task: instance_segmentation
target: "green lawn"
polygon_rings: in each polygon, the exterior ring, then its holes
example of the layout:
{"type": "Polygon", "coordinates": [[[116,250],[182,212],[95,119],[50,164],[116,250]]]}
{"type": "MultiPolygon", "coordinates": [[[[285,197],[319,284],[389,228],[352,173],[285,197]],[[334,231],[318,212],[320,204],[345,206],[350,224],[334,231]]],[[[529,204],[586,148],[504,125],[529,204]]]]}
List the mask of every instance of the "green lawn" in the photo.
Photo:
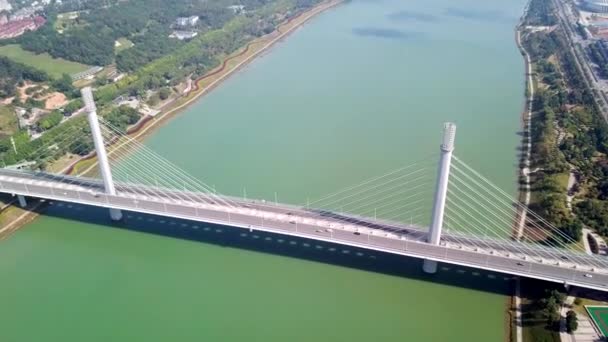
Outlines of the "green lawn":
{"type": "Polygon", "coordinates": [[[61,59],[56,59],[45,53],[43,54],[36,54],[22,49],[19,45],[11,44],[12,45],[0,46],[0,56],[5,56],[17,62],[35,67],[46,72],[53,77],[60,77],[63,73],[72,74],[86,70],[91,67],[86,65],[61,59]]]}
{"type": "Polygon", "coordinates": [[[12,107],[13,106],[0,105],[0,137],[9,136],[16,132],[18,128],[18,124],[16,115],[12,107]]]}

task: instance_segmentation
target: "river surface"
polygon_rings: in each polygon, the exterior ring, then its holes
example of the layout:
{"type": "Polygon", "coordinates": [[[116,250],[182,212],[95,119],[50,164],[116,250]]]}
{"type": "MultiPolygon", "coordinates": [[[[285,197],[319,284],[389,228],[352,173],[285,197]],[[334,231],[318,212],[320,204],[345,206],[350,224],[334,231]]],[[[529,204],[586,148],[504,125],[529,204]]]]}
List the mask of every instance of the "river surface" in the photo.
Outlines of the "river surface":
{"type": "MultiPolygon", "coordinates": [[[[145,144],[225,194],[271,199],[293,203],[302,203],[427,156],[438,149],[442,121],[458,123],[457,154],[509,192],[515,193],[518,134],[524,91],[524,65],[514,41],[514,28],[525,1],[473,0],[447,1],[355,0],[320,15],[151,136],[145,144]]],[[[117,227],[109,224],[105,210],[53,204],[43,216],[0,243],[1,318],[0,340],[5,341],[243,341],[502,341],[506,335],[504,322],[509,278],[445,265],[435,276],[421,274],[419,261],[294,239],[206,226],[194,230],[191,223],[131,214],[117,227]]]]}

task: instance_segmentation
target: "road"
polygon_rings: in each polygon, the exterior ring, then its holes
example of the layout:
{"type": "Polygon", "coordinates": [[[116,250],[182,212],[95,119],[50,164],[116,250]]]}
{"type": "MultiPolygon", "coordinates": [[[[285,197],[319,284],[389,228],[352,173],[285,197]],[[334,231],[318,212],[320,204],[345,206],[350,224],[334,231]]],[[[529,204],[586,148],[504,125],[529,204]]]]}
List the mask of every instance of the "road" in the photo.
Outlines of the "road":
{"type": "Polygon", "coordinates": [[[567,0],[552,0],[555,5],[557,10],[557,14],[560,24],[564,28],[566,38],[570,49],[574,57],[577,68],[581,73],[588,88],[597,95],[594,98],[604,119],[608,122],[608,98],[605,92],[608,88],[608,83],[600,79],[591,65],[593,63],[583,49],[587,42],[572,28],[577,24],[577,19],[570,6],[571,3],[567,0]]]}
{"type": "Polygon", "coordinates": [[[590,256],[572,254],[572,260],[555,260],[550,250],[522,243],[512,244],[486,239],[446,234],[440,245],[432,245],[425,242],[426,232],[419,227],[352,216],[302,207],[225,197],[214,197],[198,193],[137,187],[117,183],[117,193],[114,197],[101,192],[101,183],[97,180],[4,170],[0,173],[0,192],[129,211],[190,220],[247,229],[301,237],[407,256],[540,279],[600,290],[608,291],[608,273],[607,269],[590,267],[597,259],[590,256]]]}

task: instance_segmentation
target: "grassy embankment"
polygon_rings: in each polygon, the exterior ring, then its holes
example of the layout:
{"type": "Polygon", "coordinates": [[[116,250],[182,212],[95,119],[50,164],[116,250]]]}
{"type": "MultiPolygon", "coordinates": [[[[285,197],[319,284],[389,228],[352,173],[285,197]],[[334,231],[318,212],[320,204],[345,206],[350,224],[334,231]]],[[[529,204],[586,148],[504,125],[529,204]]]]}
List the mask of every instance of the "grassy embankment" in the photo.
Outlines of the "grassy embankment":
{"type": "Polygon", "coordinates": [[[25,50],[16,44],[9,44],[11,45],[0,46],[0,56],[4,56],[16,61],[39,69],[46,72],[51,76],[55,78],[61,77],[63,73],[72,74],[84,71],[91,67],[86,65],[61,59],[54,58],[47,54],[36,54],[25,50]]]}

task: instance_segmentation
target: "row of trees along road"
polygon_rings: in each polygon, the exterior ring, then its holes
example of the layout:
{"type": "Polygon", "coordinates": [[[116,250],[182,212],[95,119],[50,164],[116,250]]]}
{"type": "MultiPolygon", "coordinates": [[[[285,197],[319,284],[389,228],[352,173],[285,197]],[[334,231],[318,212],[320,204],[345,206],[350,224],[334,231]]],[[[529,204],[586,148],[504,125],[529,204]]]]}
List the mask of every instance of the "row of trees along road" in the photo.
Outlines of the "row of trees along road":
{"type": "MultiPolygon", "coordinates": [[[[590,226],[604,236],[608,236],[608,201],[602,200],[608,197],[608,162],[606,158],[608,151],[608,127],[595,104],[594,95],[587,87],[584,79],[577,69],[574,57],[560,28],[553,31],[529,33],[525,36],[524,44],[532,59],[538,80],[544,84],[536,93],[533,105],[534,112],[531,135],[532,141],[532,168],[538,171],[534,173],[532,186],[534,202],[531,206],[545,218],[570,237],[579,241],[583,224],[590,226]],[[578,192],[573,203],[574,216],[566,205],[566,180],[572,167],[578,172],[578,192]]],[[[537,0],[533,0],[525,24],[546,26],[556,23],[552,10],[552,2],[537,0]]]]}

